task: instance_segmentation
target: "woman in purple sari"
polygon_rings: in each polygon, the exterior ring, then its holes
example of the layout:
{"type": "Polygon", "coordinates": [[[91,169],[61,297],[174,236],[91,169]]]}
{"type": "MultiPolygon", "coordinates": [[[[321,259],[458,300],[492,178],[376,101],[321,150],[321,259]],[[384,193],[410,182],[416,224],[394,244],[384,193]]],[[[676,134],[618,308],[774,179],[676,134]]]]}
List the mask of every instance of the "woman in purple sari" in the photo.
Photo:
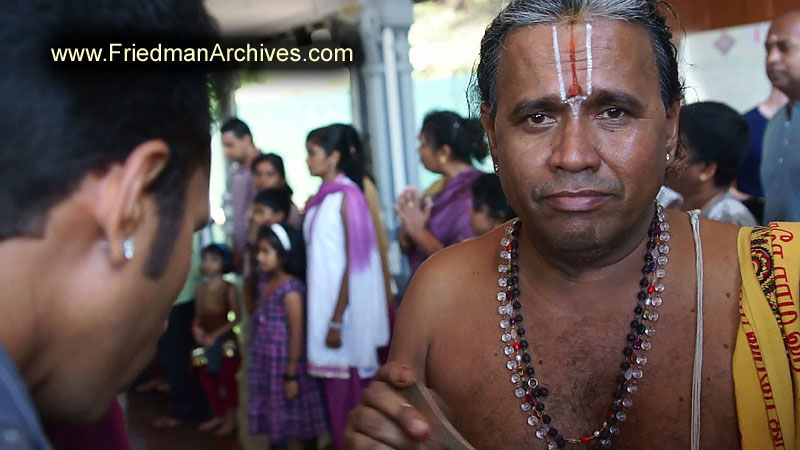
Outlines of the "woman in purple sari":
{"type": "Polygon", "coordinates": [[[420,143],[419,152],[421,161],[425,168],[443,176],[426,193],[422,200],[415,189],[407,189],[398,198],[395,209],[403,225],[399,238],[401,246],[407,255],[413,273],[430,255],[443,248],[473,237],[469,221],[469,212],[472,207],[472,182],[482,174],[472,166],[472,159],[480,161],[488,155],[488,149],[479,119],[466,119],[453,112],[445,111],[430,112],[425,118],[419,137],[420,143]]]}

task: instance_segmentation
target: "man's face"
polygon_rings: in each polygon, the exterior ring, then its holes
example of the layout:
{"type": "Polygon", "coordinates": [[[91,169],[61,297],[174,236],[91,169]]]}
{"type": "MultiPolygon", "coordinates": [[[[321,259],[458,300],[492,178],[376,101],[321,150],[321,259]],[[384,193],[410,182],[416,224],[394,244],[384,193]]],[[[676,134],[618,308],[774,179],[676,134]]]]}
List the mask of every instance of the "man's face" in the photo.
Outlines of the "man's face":
{"type": "Polygon", "coordinates": [[[160,252],[165,250],[151,247],[158,227],[157,207],[154,196],[143,206],[141,230],[137,232],[136,254],[120,271],[109,272],[99,280],[96,273],[79,274],[63,289],[62,298],[52,313],[59,316],[60,329],[50,330],[58,338],[48,350],[64,361],[51,381],[36,392],[36,405],[52,420],[97,420],[116,394],[125,389],[149,362],[155,351],[157,340],[164,332],[167,318],[176,299],[185,282],[192,255],[192,234],[208,219],[208,176],[205,169],[198,169],[192,177],[186,189],[184,215],[178,219],[178,233],[165,270],[159,278],[153,279],[143,272],[152,252],[160,252]]]}
{"type": "Polygon", "coordinates": [[[776,18],[770,29],[765,45],[767,53],[766,66],[768,76],[773,85],[784,93],[793,101],[800,100],[800,11],[792,13],[776,18]]]}
{"type": "Polygon", "coordinates": [[[255,166],[253,170],[253,182],[257,192],[266,189],[284,186],[285,182],[280,174],[270,161],[262,161],[255,166]]]}
{"type": "Polygon", "coordinates": [[[232,162],[244,163],[247,158],[247,151],[251,145],[251,138],[246,135],[239,139],[232,131],[227,131],[229,132],[222,133],[221,137],[223,146],[223,154],[232,162]]]}
{"type": "Polygon", "coordinates": [[[667,151],[673,149],[677,118],[677,105],[666,111],[659,90],[659,78],[648,34],[639,26],[618,21],[594,21],[592,25],[590,66],[586,44],[586,23],[565,24],[554,27],[547,25],[519,28],[506,38],[497,78],[497,112],[493,119],[484,106],[483,118],[509,202],[526,224],[561,250],[602,255],[614,242],[651,217],[654,200],[664,177],[667,151]]]}

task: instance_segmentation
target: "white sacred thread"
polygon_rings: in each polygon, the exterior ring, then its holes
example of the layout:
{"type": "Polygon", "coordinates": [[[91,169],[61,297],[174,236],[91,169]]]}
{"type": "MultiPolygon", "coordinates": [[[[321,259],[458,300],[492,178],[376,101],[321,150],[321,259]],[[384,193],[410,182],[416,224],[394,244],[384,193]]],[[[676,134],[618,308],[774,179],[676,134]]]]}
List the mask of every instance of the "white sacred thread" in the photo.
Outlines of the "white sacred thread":
{"type": "Polygon", "coordinates": [[[553,44],[558,77],[559,82],[560,94],[563,103],[567,101],[565,86],[564,82],[560,57],[560,52],[558,42],[558,37],[556,25],[552,25],[553,40],[553,44]]]}
{"type": "Polygon", "coordinates": [[[587,96],[590,96],[592,93],[592,74],[593,64],[591,43],[592,35],[592,26],[589,22],[586,25],[586,41],[587,63],[587,96]]]}

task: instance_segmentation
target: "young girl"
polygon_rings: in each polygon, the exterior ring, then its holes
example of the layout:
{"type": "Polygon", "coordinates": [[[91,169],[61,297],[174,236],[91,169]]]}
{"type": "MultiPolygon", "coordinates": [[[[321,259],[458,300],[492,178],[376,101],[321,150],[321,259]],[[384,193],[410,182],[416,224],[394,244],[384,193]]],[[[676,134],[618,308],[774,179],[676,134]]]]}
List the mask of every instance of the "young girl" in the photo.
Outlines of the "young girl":
{"type": "Polygon", "coordinates": [[[315,441],[318,436],[327,432],[320,391],[316,381],[308,375],[305,357],[305,287],[303,282],[305,275],[305,249],[298,231],[278,224],[260,228],[257,241],[257,259],[261,270],[268,274],[269,280],[259,298],[252,324],[252,338],[250,351],[249,374],[250,391],[249,418],[251,434],[268,434],[274,446],[291,450],[315,447],[315,441]]]}
{"type": "Polygon", "coordinates": [[[195,290],[196,308],[192,330],[196,342],[203,347],[206,364],[199,368],[198,376],[205,390],[216,416],[201,424],[198,430],[207,431],[219,427],[214,434],[219,437],[224,437],[233,433],[237,428],[236,411],[238,404],[238,391],[235,376],[240,364],[240,358],[236,350],[236,337],[232,330],[240,316],[239,306],[235,286],[221,278],[222,274],[228,271],[230,264],[228,255],[221,245],[211,244],[202,250],[202,270],[204,278],[195,290]],[[236,318],[232,321],[228,321],[231,310],[236,318]]]}

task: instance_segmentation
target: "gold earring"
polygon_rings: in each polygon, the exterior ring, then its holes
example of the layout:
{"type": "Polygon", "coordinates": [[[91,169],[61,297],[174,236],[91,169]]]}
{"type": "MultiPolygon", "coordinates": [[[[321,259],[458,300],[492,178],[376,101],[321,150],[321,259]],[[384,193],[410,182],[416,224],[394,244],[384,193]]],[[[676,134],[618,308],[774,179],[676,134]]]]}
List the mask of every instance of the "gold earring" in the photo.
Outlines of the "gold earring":
{"type": "Polygon", "coordinates": [[[443,155],[442,154],[439,158],[439,161],[441,165],[442,165],[446,164],[448,160],[447,156],[443,155]]]}

